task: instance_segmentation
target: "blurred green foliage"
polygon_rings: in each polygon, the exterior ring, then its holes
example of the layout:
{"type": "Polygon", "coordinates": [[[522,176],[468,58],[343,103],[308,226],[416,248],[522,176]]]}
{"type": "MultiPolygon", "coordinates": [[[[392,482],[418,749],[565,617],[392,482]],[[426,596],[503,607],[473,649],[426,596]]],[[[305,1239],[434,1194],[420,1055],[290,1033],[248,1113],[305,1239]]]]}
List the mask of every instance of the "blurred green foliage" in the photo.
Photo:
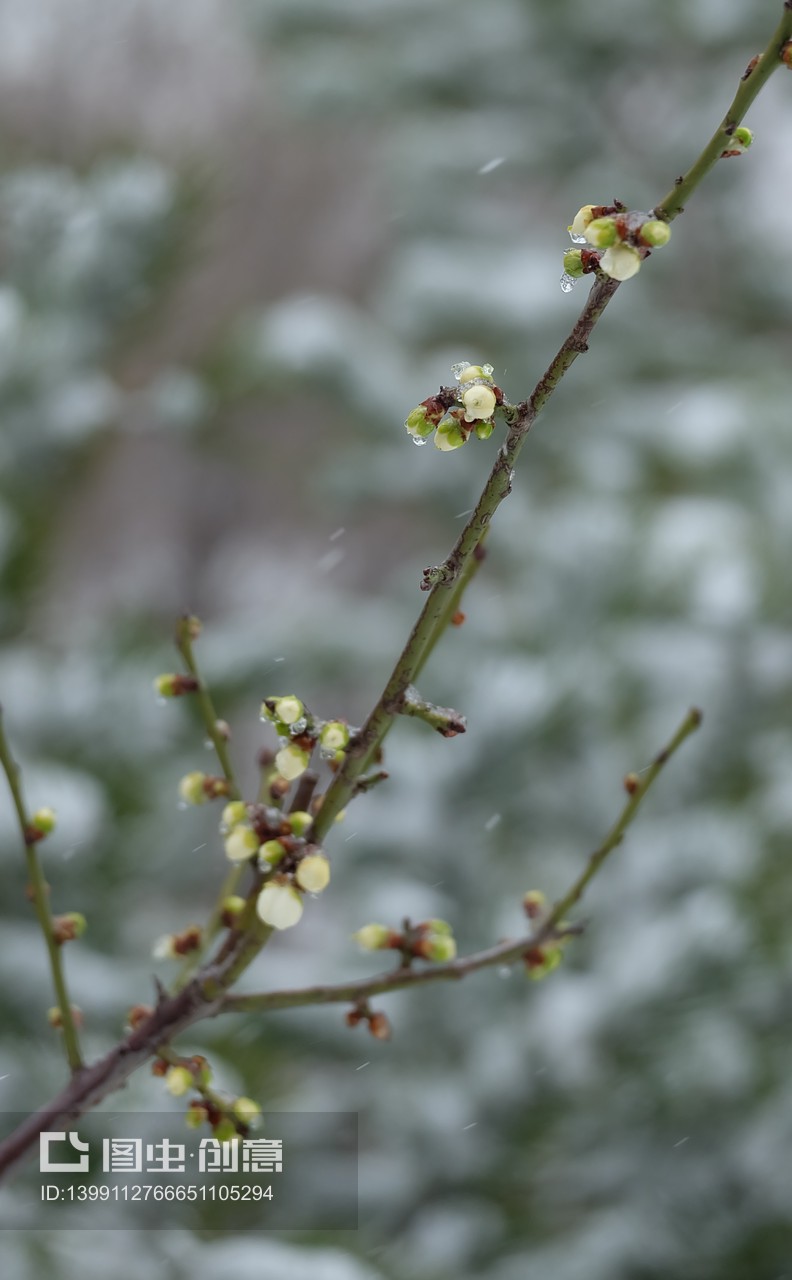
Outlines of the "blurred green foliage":
{"type": "MultiPolygon", "coordinates": [[[[420,605],[419,570],[446,554],[487,473],[498,439],[449,455],[412,448],[401,421],[464,358],[489,361],[513,401],[528,393],[574,320],[588,284],[566,297],[558,286],[567,225],[580,204],[614,198],[649,208],[700,149],[775,17],[765,7],[695,0],[658,3],[435,0],[252,0],[219,21],[262,67],[264,130],[233,117],[206,142],[204,208],[187,199],[195,157],[139,142],[139,154],[106,154],[99,129],[93,159],[46,155],[7,168],[0,181],[0,458],[0,692],[33,804],[52,803],[61,819],[44,859],[56,908],[85,911],[90,932],[66,954],[75,1001],[86,1010],[88,1051],[98,1055],[121,1031],[126,1007],[150,994],[155,937],[205,915],[224,867],[214,811],[177,812],[177,778],[209,759],[189,707],[157,707],[150,680],[171,667],[170,620],[187,607],[207,621],[199,651],[249,790],[254,786],[260,698],[293,690],[320,714],[359,721],[376,697],[420,605]],[[240,193],[268,213],[233,244],[240,193]],[[314,253],[323,264],[318,284],[304,275],[314,253]]],[[[468,621],[441,645],[421,680],[423,694],[468,715],[469,734],[446,743],[406,720],[386,745],[390,782],[357,801],[332,839],[333,885],[294,932],[274,941],[248,979],[251,989],[371,972],[348,936],[366,920],[447,917],[465,951],[518,932],[523,891],[562,892],[617,811],[623,773],[644,766],[692,701],[704,707],[705,726],[667,773],[582,908],[587,933],[545,984],[499,972],[390,999],[391,1044],[345,1028],[339,1009],[309,1009],[197,1028],[184,1047],[208,1053],[220,1085],[257,1097],[266,1108],[359,1110],[361,1119],[361,1230],[354,1239],[218,1241],[134,1236],[134,1253],[113,1257],[117,1276],[449,1279],[773,1279],[788,1268],[792,1056],[786,1024],[792,811],[789,380],[790,266],[776,239],[787,230],[790,83],[781,72],[750,116],[758,138],[747,157],[718,166],[675,227],[672,243],[625,286],[534,430],[465,607],[468,621]]],[[[57,1086],[62,1069],[43,1016],[50,996],[8,808],[2,810],[0,971],[6,1107],[35,1107],[57,1086]]],[[[100,1236],[57,1240],[9,1235],[11,1276],[90,1277],[100,1264],[100,1236]]],[[[142,1073],[113,1107],[160,1106],[160,1085],[142,1073]]]]}

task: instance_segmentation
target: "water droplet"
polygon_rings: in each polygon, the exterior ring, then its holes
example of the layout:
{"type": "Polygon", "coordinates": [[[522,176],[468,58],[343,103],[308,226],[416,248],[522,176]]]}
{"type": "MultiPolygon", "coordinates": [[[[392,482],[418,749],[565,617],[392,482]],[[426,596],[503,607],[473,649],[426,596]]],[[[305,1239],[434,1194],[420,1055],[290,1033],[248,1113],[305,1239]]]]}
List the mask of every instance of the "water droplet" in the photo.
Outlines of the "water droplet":
{"type": "Polygon", "coordinates": [[[320,758],[325,761],[333,760],[336,754],[334,749],[325,747],[320,747],[320,758]]]}
{"type": "Polygon", "coordinates": [[[503,965],[504,966],[499,966],[497,971],[498,975],[501,979],[506,979],[512,976],[512,970],[509,966],[503,965]]]}
{"type": "Polygon", "coordinates": [[[574,287],[575,281],[572,277],[565,272],[560,279],[560,286],[563,292],[566,294],[570,293],[574,287]]]}
{"type": "Polygon", "coordinates": [[[307,727],[308,722],[306,717],[304,716],[293,722],[290,726],[290,734],[293,736],[298,736],[302,734],[307,727]]]}
{"type": "Polygon", "coordinates": [[[585,235],[579,235],[569,230],[570,238],[573,244],[580,245],[587,244],[587,240],[585,235]]]}
{"type": "Polygon", "coordinates": [[[413,444],[420,447],[427,443],[427,437],[413,436],[411,437],[413,444]]]}
{"type": "Polygon", "coordinates": [[[203,743],[204,749],[210,751],[214,749],[214,744],[210,738],[205,738],[203,743]]]}
{"type": "Polygon", "coordinates": [[[452,365],[451,370],[457,380],[465,370],[469,367],[471,362],[468,360],[463,360],[452,365]]]}

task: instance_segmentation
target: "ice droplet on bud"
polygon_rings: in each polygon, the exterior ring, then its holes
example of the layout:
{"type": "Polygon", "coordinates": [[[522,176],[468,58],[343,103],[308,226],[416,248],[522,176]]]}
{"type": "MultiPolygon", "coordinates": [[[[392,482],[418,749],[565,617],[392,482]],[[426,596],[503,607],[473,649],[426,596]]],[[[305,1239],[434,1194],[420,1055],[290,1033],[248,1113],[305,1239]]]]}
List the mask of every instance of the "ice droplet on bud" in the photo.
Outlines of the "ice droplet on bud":
{"type": "Polygon", "coordinates": [[[570,228],[569,231],[570,238],[573,244],[580,245],[587,244],[587,240],[585,235],[574,233],[570,228]]]}
{"type": "Polygon", "coordinates": [[[564,272],[560,279],[560,286],[562,291],[566,294],[570,293],[574,287],[575,281],[568,273],[564,272]]]}
{"type": "Polygon", "coordinates": [[[412,442],[415,445],[420,447],[427,443],[427,437],[411,436],[412,442]]]}
{"type": "Polygon", "coordinates": [[[290,725],[290,734],[293,736],[298,736],[304,732],[307,727],[308,722],[306,717],[301,717],[290,725]]]}
{"type": "Polygon", "coordinates": [[[451,365],[451,371],[458,380],[460,376],[469,366],[471,362],[467,360],[464,360],[451,365]]]}

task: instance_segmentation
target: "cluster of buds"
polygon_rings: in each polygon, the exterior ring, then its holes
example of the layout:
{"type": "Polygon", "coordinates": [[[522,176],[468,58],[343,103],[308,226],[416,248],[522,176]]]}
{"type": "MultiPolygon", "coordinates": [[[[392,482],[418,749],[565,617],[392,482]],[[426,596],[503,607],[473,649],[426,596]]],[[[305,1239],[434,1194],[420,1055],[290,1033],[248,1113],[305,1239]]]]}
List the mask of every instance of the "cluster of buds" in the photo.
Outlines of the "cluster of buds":
{"type": "Polygon", "coordinates": [[[384,1012],[371,1010],[366,1000],[357,1002],[345,1016],[346,1025],[351,1028],[355,1027],[362,1022],[366,1023],[370,1034],[375,1038],[382,1041],[389,1040],[392,1034],[391,1024],[384,1012]]]}
{"type": "Polygon", "coordinates": [[[456,958],[457,949],[451,926],[444,920],[433,918],[414,925],[405,920],[402,930],[398,931],[379,923],[366,924],[352,936],[363,950],[396,950],[401,952],[406,965],[416,958],[442,964],[456,958]]]}
{"type": "Polygon", "coordinates": [[[208,1087],[212,1078],[212,1071],[206,1059],[201,1055],[195,1055],[190,1059],[182,1059],[177,1063],[171,1063],[160,1057],[156,1058],[152,1064],[152,1074],[163,1077],[167,1091],[174,1097],[182,1097],[192,1088],[203,1089],[208,1087]]]}
{"type": "Polygon", "coordinates": [[[278,773],[287,783],[301,776],[307,770],[315,745],[319,744],[321,756],[333,768],[338,768],[343,761],[351,736],[351,729],[341,720],[322,721],[311,715],[301,700],[294,695],[266,697],[261,705],[260,719],[273,724],[281,741],[281,746],[273,761],[278,773]]]}
{"type": "MultiPolygon", "coordinates": [[[[57,1030],[62,1030],[63,1026],[63,1013],[59,1006],[53,1006],[48,1009],[47,1014],[47,1020],[50,1027],[57,1030]]],[[[83,1024],[83,1011],[79,1006],[71,1005],[70,1009],[73,1022],[76,1028],[81,1028],[83,1024]]]]}
{"type": "Polygon", "coordinates": [[[568,229],[574,244],[592,246],[567,250],[563,260],[565,278],[572,280],[598,270],[613,279],[623,281],[636,275],[643,259],[651,249],[665,245],[672,235],[669,223],[648,213],[629,211],[619,203],[608,206],[585,205],[579,210],[568,229]]]}
{"type": "Polygon", "coordinates": [[[214,1097],[202,1096],[191,1101],[187,1109],[185,1120],[188,1128],[196,1129],[207,1123],[212,1130],[213,1135],[219,1142],[232,1141],[239,1137],[244,1137],[251,1129],[255,1129],[261,1123],[261,1109],[258,1103],[247,1097],[239,1097],[227,1104],[222,1104],[214,1097]]]}
{"type": "Polygon", "coordinates": [[[503,405],[503,393],[492,381],[493,368],[490,364],[476,365],[463,361],[451,366],[459,386],[455,389],[444,389],[437,395],[428,398],[411,411],[404,423],[415,444],[424,444],[433,432],[435,445],[439,450],[450,451],[459,448],[474,434],[481,439],[488,439],[494,429],[494,414],[498,406],[503,405]]]}
{"type": "MultiPolygon", "coordinates": [[[[255,859],[259,869],[269,877],[258,895],[256,910],[261,920],[273,928],[284,929],[295,925],[303,915],[302,893],[321,893],[330,882],[330,862],[319,845],[308,844],[305,837],[313,822],[313,816],[305,810],[283,815],[278,809],[258,804],[248,805],[241,801],[233,801],[226,806],[223,812],[220,830],[223,836],[226,855],[232,862],[243,862],[255,859]]],[[[224,907],[232,917],[238,915],[244,907],[244,900],[226,900],[224,907]]]]}
{"type": "MultiPolygon", "coordinates": [[[[529,976],[534,980],[540,980],[554,970],[561,963],[563,947],[567,939],[563,935],[553,937],[527,950],[524,956],[524,963],[529,976]]],[[[544,894],[538,890],[530,890],[523,896],[523,910],[530,921],[540,921],[547,913],[547,902],[544,894]]],[[[559,928],[564,928],[563,921],[559,928]]]]}
{"type": "Polygon", "coordinates": [[[204,803],[208,800],[228,796],[230,789],[230,782],[224,777],[213,775],[208,775],[200,771],[193,771],[183,776],[179,783],[178,791],[181,803],[185,805],[199,805],[204,803]]]}

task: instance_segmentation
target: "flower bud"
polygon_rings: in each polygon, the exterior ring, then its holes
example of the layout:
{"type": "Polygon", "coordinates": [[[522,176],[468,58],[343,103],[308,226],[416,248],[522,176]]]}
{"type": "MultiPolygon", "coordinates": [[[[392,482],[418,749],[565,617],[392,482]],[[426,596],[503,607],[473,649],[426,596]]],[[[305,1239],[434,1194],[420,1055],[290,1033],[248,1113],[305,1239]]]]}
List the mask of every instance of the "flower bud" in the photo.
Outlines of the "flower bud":
{"type": "Polygon", "coordinates": [[[426,406],[420,404],[410,412],[405,421],[405,426],[409,434],[415,439],[425,439],[431,434],[435,427],[435,423],[429,415],[426,406]]]}
{"type": "Polygon", "coordinates": [[[172,959],[176,957],[177,953],[175,948],[173,935],[169,934],[165,934],[157,939],[152,948],[152,957],[159,960],[172,959]]]}
{"type": "Polygon", "coordinates": [[[313,822],[313,817],[309,812],[303,811],[296,811],[289,814],[286,818],[291,834],[298,838],[304,835],[311,826],[313,822]]]}
{"type": "Polygon", "coordinates": [[[207,779],[207,775],[199,771],[193,771],[182,777],[179,783],[178,790],[180,798],[184,803],[191,805],[199,805],[205,803],[208,798],[204,785],[207,779]]]}
{"type": "Polygon", "coordinates": [[[643,224],[638,234],[641,242],[651,247],[661,247],[668,243],[671,236],[671,227],[666,221],[652,219],[643,224]]]}
{"type": "Polygon", "coordinates": [[[368,1020],[368,1027],[370,1034],[379,1040],[383,1041],[390,1040],[392,1033],[392,1028],[386,1015],[380,1011],[372,1013],[368,1020]]]}
{"type": "Polygon", "coordinates": [[[220,1142],[227,1142],[237,1139],[239,1135],[235,1124],[233,1120],[229,1118],[224,1118],[217,1123],[213,1128],[213,1136],[220,1142]]]}
{"type": "Polygon", "coordinates": [[[622,243],[609,248],[605,251],[600,262],[600,267],[605,274],[619,281],[624,281],[635,275],[640,268],[641,262],[640,253],[632,247],[622,243]]]}
{"type": "Polygon", "coordinates": [[[320,893],[326,888],[330,880],[330,862],[323,853],[313,853],[303,858],[296,869],[295,878],[299,886],[307,892],[320,893]]]}
{"type": "Polygon", "coordinates": [[[293,695],[289,695],[275,699],[274,713],[277,719],[283,723],[290,726],[300,719],[304,714],[304,706],[301,700],[293,695]]]}
{"type": "Polygon", "coordinates": [[[751,129],[744,126],[739,126],[733,130],[732,141],[733,145],[739,146],[744,150],[748,148],[752,143],[754,139],[754,135],[751,129]]]}
{"type": "Polygon", "coordinates": [[[303,774],[308,767],[310,760],[310,752],[294,743],[290,743],[278,751],[275,758],[275,765],[280,775],[288,781],[292,781],[303,774]]]}
{"type": "Polygon", "coordinates": [[[43,807],[36,810],[33,814],[31,819],[30,828],[36,839],[40,839],[48,835],[55,829],[56,823],[56,815],[54,810],[49,807],[43,807]]]}
{"type": "Polygon", "coordinates": [[[561,947],[557,945],[545,945],[541,947],[533,948],[526,953],[525,962],[529,976],[534,980],[540,980],[557,968],[561,961],[562,955],[561,947]]]}
{"type": "Polygon", "coordinates": [[[430,933],[452,936],[453,931],[452,927],[448,922],[438,918],[433,918],[420,923],[430,933]]]}
{"type": "Polygon", "coordinates": [[[230,928],[235,924],[244,911],[246,904],[245,899],[237,895],[230,895],[223,899],[221,906],[221,922],[225,927],[230,928]]]}
{"type": "Polygon", "coordinates": [[[333,751],[344,750],[348,745],[350,738],[349,726],[340,721],[331,721],[324,725],[320,733],[320,747],[326,751],[333,751]]]}
{"type": "MultiPolygon", "coordinates": [[[[47,1020],[50,1026],[55,1029],[62,1029],[63,1025],[63,1017],[61,1009],[57,1006],[53,1006],[48,1009],[47,1014],[47,1020]]],[[[71,1005],[70,1009],[73,1021],[76,1027],[81,1027],[83,1022],[83,1014],[81,1009],[75,1005],[71,1005]]]]}
{"type": "Polygon", "coordinates": [[[182,696],[196,691],[200,684],[195,676],[178,673],[164,673],[156,677],[153,683],[157,695],[162,698],[170,698],[182,696]]]}
{"type": "Polygon", "coordinates": [[[495,410],[497,402],[494,390],[489,386],[477,384],[462,392],[461,401],[465,409],[465,421],[470,422],[490,418],[495,410]]]}
{"type": "Polygon", "coordinates": [[[526,892],[523,898],[523,908],[528,919],[536,919],[541,915],[545,908],[546,904],[546,897],[540,890],[533,890],[526,892]]]}
{"type": "Polygon", "coordinates": [[[578,248],[571,248],[566,250],[563,256],[563,268],[567,275],[574,279],[581,278],[584,274],[582,259],[582,251],[578,248]]]}
{"type": "Polygon", "coordinates": [[[227,858],[233,862],[241,862],[247,860],[258,851],[260,843],[256,834],[248,825],[239,824],[225,838],[224,847],[227,858]]]}
{"type": "Polygon", "coordinates": [[[414,949],[416,954],[433,962],[445,962],[455,959],[457,952],[456,942],[453,937],[446,933],[431,933],[419,940],[414,949]]]}
{"type": "Polygon", "coordinates": [[[482,440],[488,439],[493,433],[495,424],[491,421],[480,421],[476,423],[474,430],[477,437],[482,440]]]}
{"type": "Polygon", "coordinates": [[[193,1076],[191,1071],[183,1066],[171,1066],[165,1076],[165,1087],[172,1096],[181,1097],[193,1087],[193,1076]]]}
{"type": "Polygon", "coordinates": [[[463,385],[477,379],[491,379],[494,370],[492,365],[488,364],[481,366],[462,361],[452,366],[452,370],[458,382],[463,385]]]}
{"type": "Polygon", "coordinates": [[[443,451],[452,451],[464,445],[467,441],[467,435],[458,424],[455,418],[449,415],[442,420],[435,431],[434,440],[435,447],[443,451]]]}
{"type": "Polygon", "coordinates": [[[266,884],[259,895],[256,908],[258,916],[264,923],[277,930],[284,930],[297,924],[303,914],[303,904],[299,892],[292,886],[285,883],[271,882],[266,884]]]}
{"type": "Polygon", "coordinates": [[[205,1104],[199,1100],[193,1100],[190,1103],[185,1114],[185,1123],[189,1129],[198,1129],[208,1118],[208,1110],[205,1104]]]}
{"type": "Polygon", "coordinates": [[[351,936],[363,950],[376,950],[389,948],[393,937],[393,931],[385,925],[374,923],[365,925],[351,936]]]}
{"type": "Polygon", "coordinates": [[[607,248],[616,244],[619,239],[618,229],[614,218],[606,216],[592,220],[585,229],[585,236],[589,244],[596,248],[607,248]]]}
{"type": "Polygon", "coordinates": [[[581,236],[585,234],[587,228],[593,219],[593,210],[595,206],[588,204],[580,208],[568,228],[570,235],[581,236]]]}
{"type": "Polygon", "coordinates": [[[245,822],[247,817],[247,806],[244,801],[238,800],[229,802],[224,808],[221,817],[221,823],[220,828],[221,834],[226,834],[233,830],[236,826],[245,822]]]}
{"type": "Polygon", "coordinates": [[[278,839],[271,839],[262,844],[259,850],[259,861],[271,867],[276,866],[286,855],[287,851],[284,845],[278,839]]]}
{"type": "Polygon", "coordinates": [[[236,1099],[233,1104],[232,1109],[234,1114],[239,1121],[248,1126],[254,1126],[261,1116],[261,1107],[258,1103],[251,1099],[243,1096],[236,1099]]]}
{"type": "Polygon", "coordinates": [[[78,912],[70,912],[54,917],[52,923],[54,940],[59,945],[78,938],[83,935],[87,927],[87,922],[85,916],[78,912]]]}

